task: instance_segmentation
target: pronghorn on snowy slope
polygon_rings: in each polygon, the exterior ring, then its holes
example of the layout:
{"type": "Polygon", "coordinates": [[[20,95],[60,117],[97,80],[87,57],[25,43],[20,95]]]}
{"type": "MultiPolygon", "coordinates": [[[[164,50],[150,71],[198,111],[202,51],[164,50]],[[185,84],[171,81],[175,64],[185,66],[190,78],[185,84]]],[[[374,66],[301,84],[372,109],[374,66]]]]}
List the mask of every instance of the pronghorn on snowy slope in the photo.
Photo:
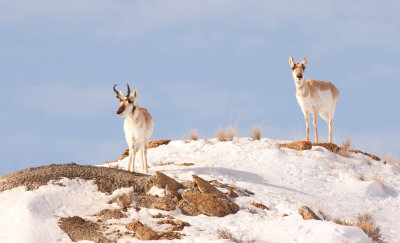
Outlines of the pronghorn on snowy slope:
{"type": "Polygon", "coordinates": [[[319,115],[326,121],[329,127],[329,143],[332,143],[332,134],[334,115],[336,106],[339,96],[339,90],[330,82],[328,82],[310,79],[304,80],[304,71],[306,67],[307,61],[306,57],[300,62],[295,63],[292,56],[290,56],[289,63],[292,69],[292,74],[295,82],[296,90],[296,97],[304,115],[306,124],[306,137],[309,142],[309,131],[310,113],[313,113],[313,122],[315,133],[315,143],[318,143],[317,119],[319,115]]]}
{"type": "Polygon", "coordinates": [[[139,145],[139,156],[140,156],[142,172],[148,173],[147,156],[147,151],[149,140],[153,132],[154,125],[153,120],[149,112],[144,108],[138,106],[136,100],[137,96],[137,92],[136,88],[131,95],[130,87],[127,83],[127,92],[126,96],[121,90],[119,92],[114,88],[118,85],[114,85],[113,89],[117,96],[120,101],[120,105],[117,111],[117,115],[121,117],[125,115],[124,125],[124,129],[126,141],[129,147],[129,162],[127,170],[133,172],[135,169],[136,143],[140,144],[139,145]]]}

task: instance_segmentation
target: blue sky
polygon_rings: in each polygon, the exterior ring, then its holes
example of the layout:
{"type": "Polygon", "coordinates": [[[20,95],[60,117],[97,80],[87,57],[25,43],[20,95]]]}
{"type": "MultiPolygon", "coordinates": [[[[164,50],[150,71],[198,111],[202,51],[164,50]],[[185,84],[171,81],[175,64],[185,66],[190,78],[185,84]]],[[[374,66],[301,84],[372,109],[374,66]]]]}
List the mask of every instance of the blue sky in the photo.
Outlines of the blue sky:
{"type": "MultiPolygon", "coordinates": [[[[16,0],[0,2],[0,134],[1,174],[29,167],[74,161],[83,164],[96,164],[118,158],[126,146],[123,131],[123,119],[114,115],[119,105],[111,87],[116,83],[124,89],[127,82],[138,89],[138,104],[150,110],[155,122],[154,139],[185,139],[191,128],[197,128],[201,138],[214,138],[216,129],[232,124],[237,125],[241,136],[248,138],[252,124],[262,124],[264,137],[289,140],[299,140],[305,137],[304,119],[295,97],[295,88],[288,63],[288,57],[293,56],[295,60],[308,56],[306,77],[334,82],[341,94],[337,107],[333,134],[335,143],[341,144],[347,137],[352,140],[353,147],[381,155],[391,152],[400,157],[399,97],[400,84],[398,63],[400,51],[400,1],[264,1],[212,0],[186,1],[181,0],[111,1],[80,1],[16,0]]],[[[320,139],[327,141],[327,125],[319,118],[320,139]]]]}

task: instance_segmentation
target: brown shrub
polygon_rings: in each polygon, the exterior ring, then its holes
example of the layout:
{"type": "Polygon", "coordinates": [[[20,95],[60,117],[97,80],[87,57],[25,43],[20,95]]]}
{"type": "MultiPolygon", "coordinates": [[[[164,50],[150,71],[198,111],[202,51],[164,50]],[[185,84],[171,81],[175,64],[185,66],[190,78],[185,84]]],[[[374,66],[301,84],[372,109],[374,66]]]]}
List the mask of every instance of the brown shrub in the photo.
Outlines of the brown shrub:
{"type": "Polygon", "coordinates": [[[387,189],[387,185],[384,179],[385,178],[380,177],[377,172],[375,172],[372,178],[373,180],[377,182],[381,185],[383,189],[387,189]]]}
{"type": "Polygon", "coordinates": [[[349,158],[350,156],[350,151],[351,141],[349,138],[347,139],[343,142],[342,146],[338,147],[340,148],[338,152],[338,154],[344,157],[349,158]]]}
{"type": "Polygon", "coordinates": [[[230,230],[226,229],[218,229],[216,232],[218,236],[219,239],[228,239],[236,243],[253,243],[256,241],[254,240],[249,239],[242,234],[239,238],[234,236],[232,232],[230,230]]]}
{"type": "Polygon", "coordinates": [[[400,161],[398,162],[397,163],[397,159],[393,156],[391,152],[389,153],[385,156],[385,160],[384,163],[387,164],[392,165],[398,167],[400,167],[400,161]]]}
{"type": "Polygon", "coordinates": [[[196,129],[191,129],[190,133],[189,134],[189,140],[196,141],[198,140],[198,130],[196,129]]]}
{"type": "Polygon", "coordinates": [[[359,213],[357,218],[357,222],[350,221],[342,219],[336,218],[333,221],[338,224],[348,226],[353,226],[361,228],[368,236],[369,237],[373,240],[380,243],[384,241],[382,236],[380,227],[375,225],[375,221],[374,223],[371,213],[365,213],[361,214],[359,213]]]}
{"type": "Polygon", "coordinates": [[[259,125],[253,125],[251,131],[251,138],[254,140],[259,140],[261,139],[262,127],[259,125]]]}
{"type": "Polygon", "coordinates": [[[232,141],[234,137],[239,137],[238,129],[235,127],[229,126],[225,129],[219,128],[216,133],[216,138],[217,136],[218,141],[223,141],[221,142],[228,141],[232,141]]]}

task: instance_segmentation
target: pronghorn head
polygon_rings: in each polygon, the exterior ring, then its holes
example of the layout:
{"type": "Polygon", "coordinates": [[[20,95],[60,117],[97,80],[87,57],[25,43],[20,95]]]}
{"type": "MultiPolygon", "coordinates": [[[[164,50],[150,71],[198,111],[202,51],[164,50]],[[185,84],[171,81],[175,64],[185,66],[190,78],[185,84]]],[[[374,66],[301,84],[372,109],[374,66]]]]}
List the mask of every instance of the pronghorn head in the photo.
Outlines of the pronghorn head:
{"type": "Polygon", "coordinates": [[[304,71],[306,67],[307,62],[307,58],[306,57],[300,62],[295,63],[292,56],[290,56],[289,59],[289,63],[292,69],[292,74],[295,81],[296,86],[298,87],[302,86],[302,85],[304,81],[304,71]]]}
{"type": "Polygon", "coordinates": [[[130,113],[128,112],[133,112],[136,106],[137,91],[136,88],[132,94],[131,93],[130,88],[128,84],[127,85],[127,92],[126,96],[121,90],[119,92],[114,88],[118,85],[114,85],[113,89],[117,96],[116,97],[120,100],[120,104],[119,108],[116,113],[117,113],[118,116],[124,116],[128,114],[130,113]]]}

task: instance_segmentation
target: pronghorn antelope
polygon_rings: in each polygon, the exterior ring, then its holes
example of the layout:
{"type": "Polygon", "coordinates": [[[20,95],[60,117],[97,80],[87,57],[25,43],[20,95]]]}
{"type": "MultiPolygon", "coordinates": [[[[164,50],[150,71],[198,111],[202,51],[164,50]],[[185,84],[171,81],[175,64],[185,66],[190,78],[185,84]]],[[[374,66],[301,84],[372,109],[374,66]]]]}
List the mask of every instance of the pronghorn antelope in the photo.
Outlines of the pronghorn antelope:
{"type": "Polygon", "coordinates": [[[292,69],[292,74],[295,82],[296,90],[296,97],[299,104],[305,117],[306,127],[306,137],[309,142],[309,128],[310,112],[313,113],[313,122],[315,133],[315,143],[318,143],[317,119],[319,115],[326,121],[329,127],[329,143],[332,143],[332,132],[334,115],[336,106],[339,96],[339,91],[331,82],[327,82],[310,79],[304,80],[304,71],[306,67],[307,61],[306,57],[300,62],[295,63],[292,56],[290,56],[289,63],[292,69]]]}
{"type": "Polygon", "coordinates": [[[137,96],[137,92],[136,88],[131,95],[130,87],[127,83],[127,92],[126,96],[121,90],[119,92],[115,89],[116,85],[112,88],[117,95],[117,97],[120,101],[120,105],[117,111],[117,115],[121,117],[125,115],[124,125],[124,129],[126,141],[129,146],[129,163],[127,169],[133,172],[135,168],[136,144],[137,142],[139,145],[139,152],[141,163],[142,172],[148,173],[147,156],[147,149],[150,137],[153,132],[154,124],[151,116],[147,109],[138,106],[136,100],[137,96]]]}

